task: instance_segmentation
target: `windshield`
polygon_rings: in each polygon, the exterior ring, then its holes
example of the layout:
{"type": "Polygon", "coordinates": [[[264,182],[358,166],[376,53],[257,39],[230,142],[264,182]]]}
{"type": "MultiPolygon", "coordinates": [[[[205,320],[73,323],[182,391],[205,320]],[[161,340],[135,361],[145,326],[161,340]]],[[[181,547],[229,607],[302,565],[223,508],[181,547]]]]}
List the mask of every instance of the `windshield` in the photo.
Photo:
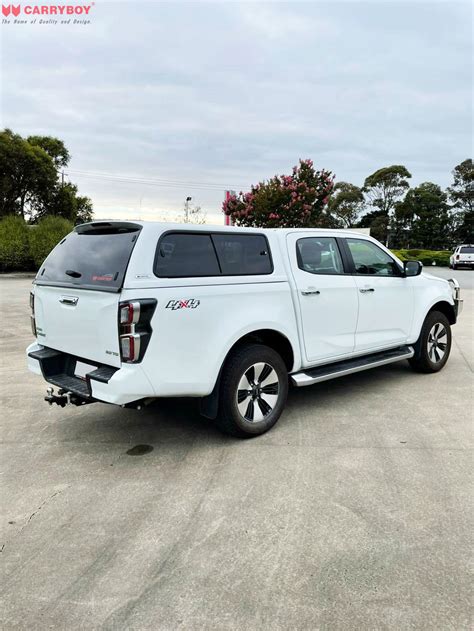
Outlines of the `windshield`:
{"type": "Polygon", "coordinates": [[[44,262],[34,281],[38,284],[97,289],[108,291],[117,291],[121,288],[130,257],[139,234],[141,227],[135,224],[109,224],[103,223],[83,226],[79,227],[63,239],[53,250],[44,262]]]}

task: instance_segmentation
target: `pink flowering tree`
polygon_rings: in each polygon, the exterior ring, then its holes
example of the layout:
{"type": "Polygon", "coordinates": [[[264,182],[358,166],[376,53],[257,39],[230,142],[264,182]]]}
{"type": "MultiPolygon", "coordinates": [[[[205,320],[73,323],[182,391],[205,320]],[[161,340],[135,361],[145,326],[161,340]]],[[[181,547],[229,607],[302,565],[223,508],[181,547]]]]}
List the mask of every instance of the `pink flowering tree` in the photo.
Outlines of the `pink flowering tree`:
{"type": "Polygon", "coordinates": [[[316,171],[311,160],[299,160],[299,165],[294,167],[291,175],[277,175],[266,182],[262,182],[252,187],[250,191],[246,193],[241,192],[237,195],[233,195],[223,203],[223,212],[232,218],[232,223],[242,226],[248,226],[272,228],[283,227],[330,227],[333,223],[327,211],[327,203],[334,186],[334,175],[329,171],[324,170],[316,171]]]}

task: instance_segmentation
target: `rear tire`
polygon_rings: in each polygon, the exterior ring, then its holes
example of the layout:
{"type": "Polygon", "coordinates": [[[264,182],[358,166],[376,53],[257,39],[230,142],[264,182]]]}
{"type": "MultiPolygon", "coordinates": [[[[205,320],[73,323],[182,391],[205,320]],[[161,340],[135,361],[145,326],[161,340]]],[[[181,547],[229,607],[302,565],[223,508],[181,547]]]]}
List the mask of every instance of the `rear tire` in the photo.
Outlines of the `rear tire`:
{"type": "Polygon", "coordinates": [[[450,353],[452,340],[450,325],[448,318],[442,313],[437,311],[432,311],[427,316],[424,322],[419,338],[414,346],[415,356],[409,360],[411,365],[416,371],[426,373],[432,373],[437,372],[443,368],[447,361],[450,353]]]}
{"type": "Polygon", "coordinates": [[[220,391],[219,412],[215,423],[224,432],[240,438],[250,438],[263,434],[276,424],[285,406],[288,390],[288,371],[282,357],[271,348],[260,344],[249,344],[234,350],[228,358],[222,372],[220,391]]]}

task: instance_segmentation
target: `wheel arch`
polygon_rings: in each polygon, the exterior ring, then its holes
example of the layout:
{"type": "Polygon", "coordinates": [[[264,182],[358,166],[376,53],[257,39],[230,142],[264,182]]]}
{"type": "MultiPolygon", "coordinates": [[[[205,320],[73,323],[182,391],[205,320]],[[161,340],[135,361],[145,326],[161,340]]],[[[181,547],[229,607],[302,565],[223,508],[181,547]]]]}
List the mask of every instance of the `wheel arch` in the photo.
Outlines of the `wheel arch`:
{"type": "Polygon", "coordinates": [[[427,304],[423,310],[420,309],[415,315],[412,327],[412,332],[408,343],[415,344],[419,338],[425,321],[429,314],[435,311],[439,311],[445,315],[451,325],[456,323],[456,314],[454,305],[450,303],[447,297],[442,297],[436,296],[431,302],[427,304]]]}
{"type": "Polygon", "coordinates": [[[211,393],[200,400],[200,411],[203,416],[213,419],[217,416],[219,400],[220,381],[223,368],[229,356],[235,349],[247,344],[258,343],[266,345],[279,353],[286,365],[288,372],[293,370],[296,358],[292,343],[287,336],[280,331],[270,328],[263,328],[253,330],[242,335],[230,346],[221,364],[216,382],[211,393]]]}
{"type": "Polygon", "coordinates": [[[224,365],[228,357],[237,347],[250,343],[259,343],[267,346],[279,353],[286,365],[288,372],[292,371],[295,360],[295,356],[291,342],[284,334],[274,329],[265,328],[253,331],[242,336],[233,344],[227,353],[222,365],[224,365]]]}
{"type": "Polygon", "coordinates": [[[447,317],[449,322],[451,325],[456,323],[456,313],[453,305],[448,302],[444,300],[441,300],[432,305],[428,312],[426,314],[423,322],[429,314],[434,311],[438,311],[442,313],[447,317]]]}

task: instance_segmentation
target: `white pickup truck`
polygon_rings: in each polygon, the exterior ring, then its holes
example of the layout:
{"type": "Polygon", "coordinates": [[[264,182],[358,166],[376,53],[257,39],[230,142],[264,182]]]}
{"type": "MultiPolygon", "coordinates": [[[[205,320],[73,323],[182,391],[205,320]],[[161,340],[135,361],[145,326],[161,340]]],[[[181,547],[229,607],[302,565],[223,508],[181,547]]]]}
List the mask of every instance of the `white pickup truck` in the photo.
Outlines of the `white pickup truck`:
{"type": "Polygon", "coordinates": [[[423,273],[421,263],[413,261],[402,263],[373,238],[350,231],[311,229],[250,229],[139,222],[97,221],[79,226],[56,246],[38,271],[30,297],[32,330],[37,340],[27,348],[28,367],[58,389],[48,388],[46,399],[49,403],[83,405],[97,401],[138,408],[159,397],[199,397],[203,415],[215,419],[221,429],[236,436],[249,437],[264,433],[276,423],[285,405],[289,384],[300,387],[406,359],[416,369],[427,373],[441,370],[449,356],[452,330],[462,306],[459,285],[455,280],[446,281],[423,273]]]}

